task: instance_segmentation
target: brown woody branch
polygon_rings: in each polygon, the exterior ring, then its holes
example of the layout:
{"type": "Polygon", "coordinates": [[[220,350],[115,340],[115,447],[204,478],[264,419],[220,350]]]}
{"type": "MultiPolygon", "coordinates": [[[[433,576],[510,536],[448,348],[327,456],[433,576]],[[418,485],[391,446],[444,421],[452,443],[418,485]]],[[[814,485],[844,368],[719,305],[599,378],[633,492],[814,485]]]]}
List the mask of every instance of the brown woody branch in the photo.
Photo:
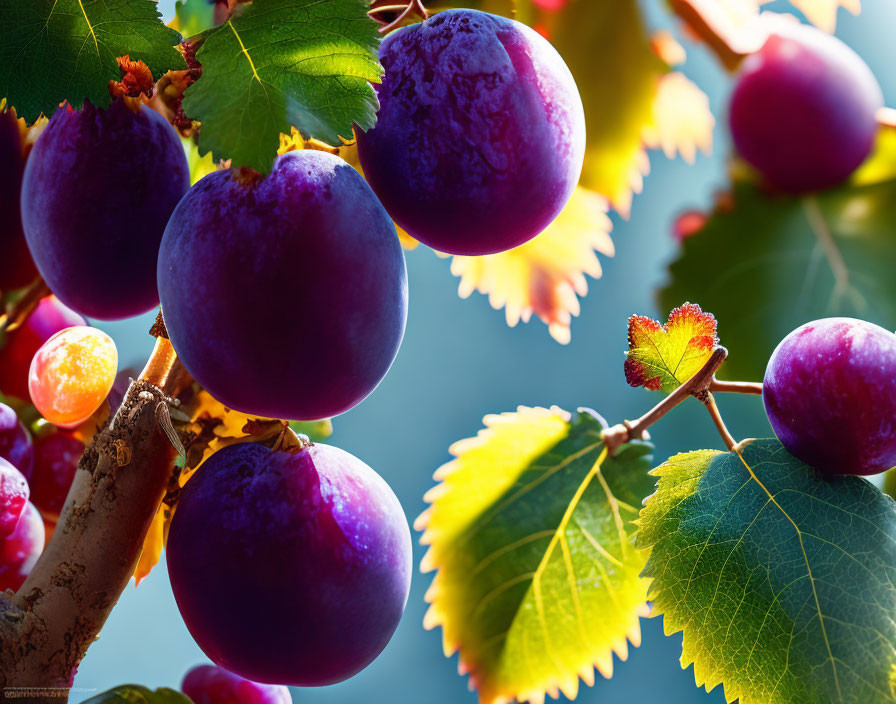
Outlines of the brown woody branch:
{"type": "Polygon", "coordinates": [[[763,384],[759,382],[724,381],[713,378],[710,383],[708,389],[711,392],[722,392],[761,395],[763,390],[763,384]]]}
{"type": "Polygon", "coordinates": [[[712,50],[723,65],[730,71],[736,70],[747,55],[760,47],[750,42],[743,46],[738,46],[737,37],[732,33],[733,27],[728,27],[727,33],[723,28],[726,19],[725,8],[718,5],[715,0],[670,0],[670,8],[685,23],[686,27],[712,50]]]}
{"type": "MultiPolygon", "coordinates": [[[[133,382],[112,421],[96,434],[82,457],[53,537],[22,587],[13,595],[9,591],[0,598],[0,684],[4,687],[70,687],[76,669],[90,644],[96,639],[109,614],[134,572],[148,528],[166,492],[175,454],[157,419],[157,407],[183,390],[190,380],[168,340],[159,336],[153,353],[138,380],[133,382]]],[[[38,695],[27,699],[60,703],[65,698],[38,695]]]]}
{"type": "Polygon", "coordinates": [[[649,411],[634,422],[627,421],[604,430],[602,436],[611,456],[623,444],[643,437],[647,429],[688,397],[695,397],[706,406],[726,446],[731,451],[737,443],[725,426],[711,391],[757,394],[762,394],[762,383],[718,381],[715,377],[715,373],[727,357],[727,350],[723,347],[717,347],[702,368],[692,377],[677,388],[649,411]]]}

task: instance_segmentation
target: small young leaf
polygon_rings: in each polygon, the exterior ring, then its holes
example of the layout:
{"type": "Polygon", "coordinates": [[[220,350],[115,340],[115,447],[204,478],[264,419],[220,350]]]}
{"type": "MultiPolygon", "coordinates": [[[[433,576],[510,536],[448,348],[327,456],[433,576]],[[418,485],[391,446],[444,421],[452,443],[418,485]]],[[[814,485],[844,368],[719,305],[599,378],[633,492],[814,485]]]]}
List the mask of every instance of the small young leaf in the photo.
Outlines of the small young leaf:
{"type": "Polygon", "coordinates": [[[852,476],[824,477],[789,454],[776,439],[754,440],[738,454],[705,450],[675,456],[652,472],[659,477],[659,486],[640,514],[638,546],[651,549],[644,576],[652,578],[650,593],[655,613],[663,614],[666,633],[684,632],[682,667],[693,664],[697,683],[710,689],[722,683],[729,702],[739,697],[740,704],[890,704],[896,700],[890,680],[896,661],[896,503],[864,479],[852,476]]]}
{"type": "Polygon", "coordinates": [[[780,340],[799,325],[822,317],[843,316],[860,318],[896,330],[896,276],[892,275],[896,252],[893,224],[896,220],[896,130],[883,129],[875,153],[845,186],[804,197],[773,195],[742,179],[734,184],[731,193],[724,196],[699,230],[685,239],[678,259],[670,266],[671,282],[659,293],[660,306],[671,307],[685,300],[697,300],[724,322],[725,344],[730,354],[719,375],[736,379],[761,379],[771,353],[780,340]]]}
{"type": "Polygon", "coordinates": [[[118,686],[83,701],[82,704],[192,704],[191,700],[185,695],[175,690],[163,687],[153,690],[143,686],[127,684],[118,686]]]}
{"type": "Polygon", "coordinates": [[[195,58],[203,65],[202,77],[186,90],[182,106],[187,117],[203,122],[198,141],[201,153],[213,152],[215,159],[230,158],[234,167],[249,166],[265,174],[271,169],[279,144],[279,135],[294,126],[303,132],[331,144],[338,144],[340,135],[351,137],[353,122],[365,130],[374,125],[377,102],[371,82],[377,82],[382,72],[376,54],[379,42],[376,23],[367,16],[368,3],[363,0],[266,0],[248,5],[243,13],[207,33],[195,58]]]}
{"type": "Polygon", "coordinates": [[[174,47],[181,39],[180,33],[162,25],[156,3],[151,0],[0,0],[0,17],[3,29],[0,39],[0,95],[30,124],[42,114],[51,116],[59,104],[66,100],[77,108],[87,99],[99,108],[110,104],[108,81],[122,78],[116,58],[128,54],[133,61],[141,60],[147,64],[156,79],[168,70],[184,68],[184,58],[174,47]]]}
{"type": "Polygon", "coordinates": [[[629,318],[628,340],[630,345],[624,367],[626,380],[633,387],[643,386],[648,389],[670,392],[688,380],[703,367],[718,344],[716,319],[712,314],[703,312],[699,305],[686,303],[671,311],[666,326],[645,316],[633,315],[629,318]]]}
{"type": "Polygon", "coordinates": [[[190,172],[190,182],[192,186],[207,175],[217,170],[218,166],[212,157],[211,153],[200,155],[197,143],[195,137],[181,137],[181,141],[185,151],[190,172]]]}
{"type": "Polygon", "coordinates": [[[639,615],[643,614],[646,584],[639,576],[645,557],[631,542],[638,505],[653,487],[648,475],[648,444],[626,445],[611,459],[601,439],[602,426],[595,414],[583,412],[573,418],[558,409],[521,408],[516,412],[486,417],[478,437],[460,441],[450,449],[457,458],[439,469],[434,477],[442,482],[425,496],[431,505],[414,526],[425,531],[421,542],[431,546],[420,567],[425,571],[438,570],[426,597],[431,605],[423,624],[429,629],[441,625],[446,656],[459,650],[461,673],[468,673],[484,704],[515,699],[542,702],[545,695],[576,697],[579,677],[592,685],[594,666],[607,677],[612,673],[614,651],[623,660],[627,654],[627,639],[637,646],[640,640],[639,615]]]}
{"type": "Polygon", "coordinates": [[[474,290],[488,295],[490,304],[496,309],[504,307],[508,326],[514,326],[521,320],[527,323],[533,312],[546,324],[552,337],[562,344],[569,343],[571,318],[580,311],[578,296],[586,296],[588,289],[587,276],[599,278],[602,272],[597,253],[613,257],[614,249],[610,234],[612,223],[606,213],[607,203],[602,197],[583,188],[577,188],[564,209],[548,227],[531,241],[505,252],[477,257],[454,256],[451,265],[452,274],[460,277],[459,295],[466,299],[474,290]]]}

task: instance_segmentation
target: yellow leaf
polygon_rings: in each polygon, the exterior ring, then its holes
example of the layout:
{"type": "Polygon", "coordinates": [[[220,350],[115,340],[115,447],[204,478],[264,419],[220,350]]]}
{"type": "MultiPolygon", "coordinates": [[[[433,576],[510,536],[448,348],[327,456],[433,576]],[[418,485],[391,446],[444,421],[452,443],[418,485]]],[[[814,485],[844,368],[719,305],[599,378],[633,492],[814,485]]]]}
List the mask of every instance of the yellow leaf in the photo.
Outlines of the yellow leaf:
{"type": "Polygon", "coordinates": [[[576,697],[580,678],[591,686],[595,667],[607,678],[612,674],[613,654],[625,660],[629,640],[636,646],[640,639],[639,616],[645,614],[646,581],[639,577],[646,558],[631,542],[639,504],[653,489],[646,445],[629,445],[610,459],[602,441],[603,422],[593,413],[581,412],[574,417],[559,409],[519,407],[518,412],[487,416],[477,437],[455,442],[450,451],[456,458],[436,471],[437,486],[424,497],[431,506],[415,523],[429,549],[420,566],[424,572],[438,569],[425,599],[431,604],[423,622],[426,629],[441,626],[446,657],[459,650],[459,669],[479,691],[481,704],[518,701],[544,702],[545,695],[576,697]]]}
{"type": "Polygon", "coordinates": [[[854,15],[858,15],[861,10],[860,0],[791,0],[792,4],[803,13],[810,22],[826,32],[833,33],[836,28],[837,11],[841,6],[854,15]]]}
{"type": "Polygon", "coordinates": [[[514,326],[521,320],[526,323],[534,312],[549,328],[550,333],[559,343],[569,343],[571,318],[580,312],[578,297],[586,295],[588,288],[586,275],[596,278],[601,276],[601,266],[596,253],[613,257],[614,249],[609,233],[612,227],[605,200],[596,194],[580,187],[574,193],[566,207],[552,224],[534,239],[518,247],[505,252],[478,257],[454,256],[450,271],[460,277],[459,296],[466,298],[475,290],[488,295],[490,304],[497,309],[504,307],[508,325],[514,326]]]}
{"type": "Polygon", "coordinates": [[[409,251],[415,249],[419,244],[419,242],[405,231],[396,222],[395,226],[401,245],[404,249],[409,251]]]}
{"type": "Polygon", "coordinates": [[[196,140],[192,137],[189,138],[181,136],[181,141],[185,151],[190,172],[190,183],[193,185],[207,175],[217,170],[218,164],[213,160],[211,151],[204,155],[200,155],[196,140]]]}
{"type": "Polygon", "coordinates": [[[704,366],[718,344],[716,320],[712,314],[703,312],[699,305],[686,303],[671,312],[665,325],[644,316],[634,315],[629,318],[629,348],[624,367],[626,379],[631,386],[670,392],[689,379],[704,366]]]}
{"type": "MultiPolygon", "coordinates": [[[[603,195],[624,218],[629,215],[633,194],[641,191],[650,166],[645,147],[661,146],[670,157],[678,150],[685,156],[711,148],[712,119],[705,96],[692,84],[679,79],[662,80],[670,66],[684,61],[684,50],[667,31],[649,36],[639,3],[634,0],[569,0],[547,3],[530,0],[518,0],[516,18],[532,26],[549,39],[563,57],[575,78],[585,107],[587,143],[581,184],[603,195]],[[692,118],[696,120],[692,125],[685,122],[692,118]],[[686,101],[678,105],[673,99],[686,101]]],[[[719,2],[744,3],[752,0],[719,0],[719,2]]],[[[717,0],[694,0],[708,4],[717,0]]]]}
{"type": "Polygon", "coordinates": [[[145,538],[141,554],[134,572],[135,583],[137,587],[158,562],[165,544],[172,514],[171,508],[162,504],[155,515],[145,538]]]}
{"type": "Polygon", "coordinates": [[[880,183],[896,177],[896,110],[889,108],[882,108],[878,119],[893,120],[893,124],[882,122],[875,139],[875,145],[870,156],[866,160],[852,175],[850,180],[855,186],[880,183]]]}
{"type": "Polygon", "coordinates": [[[676,71],[668,73],[660,78],[654,102],[652,123],[645,126],[643,136],[645,144],[651,148],[661,148],[668,158],[674,158],[677,151],[689,165],[695,162],[697,149],[708,155],[712,148],[712,136],[715,120],[710,109],[708,96],[698,87],[681,73],[676,71]]]}
{"type": "Polygon", "coordinates": [[[670,66],[676,66],[682,64],[686,59],[686,53],[684,48],[677,40],[672,33],[667,30],[661,30],[654,33],[651,38],[651,46],[655,54],[665,63],[670,66]]]}
{"type": "Polygon", "coordinates": [[[649,164],[642,142],[642,129],[651,117],[658,78],[669,68],[654,52],[638,2],[634,0],[569,0],[564,4],[547,5],[530,0],[519,0],[517,19],[531,25],[548,38],[563,57],[576,80],[585,108],[587,143],[582,185],[605,196],[617,210],[626,216],[630,209],[633,192],[640,192],[649,164]]]}
{"type": "Polygon", "coordinates": [[[220,403],[204,389],[200,389],[190,406],[191,412],[190,422],[187,427],[188,439],[185,444],[187,453],[186,466],[180,471],[179,480],[181,486],[185,485],[188,480],[208,458],[217,451],[231,444],[271,438],[278,433],[282,432],[287,422],[279,420],[254,417],[233,410],[220,403]]]}

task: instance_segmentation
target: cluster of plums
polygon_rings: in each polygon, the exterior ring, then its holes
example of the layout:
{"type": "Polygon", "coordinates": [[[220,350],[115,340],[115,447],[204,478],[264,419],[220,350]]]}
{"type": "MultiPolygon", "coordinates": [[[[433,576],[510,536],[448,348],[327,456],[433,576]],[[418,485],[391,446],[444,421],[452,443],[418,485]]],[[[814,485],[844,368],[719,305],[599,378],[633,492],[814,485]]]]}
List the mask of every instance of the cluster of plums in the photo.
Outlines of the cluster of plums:
{"type": "Polygon", "coordinates": [[[539,234],[561,210],[578,181],[584,155],[584,113],[573,78],[554,48],[535,31],[518,22],[476,11],[457,9],[393,33],[382,44],[380,55],[386,72],[379,90],[378,126],[358,136],[359,157],[368,181],[339,157],[308,150],[281,155],[267,177],[244,169],[215,171],[190,189],[188,166],[177,133],[159,113],[117,101],[107,109],[61,107],[51,119],[28,159],[21,191],[22,228],[38,269],[54,293],[75,311],[100,319],[117,319],[145,312],[161,302],[170,339],[187,369],[214,397],[233,409],[262,416],[306,420],[334,416],[353,407],[371,392],[392,364],[404,332],[407,304],[406,268],[393,220],[426,244],[450,253],[485,254],[512,248],[539,234]]]}
{"type": "MultiPolygon", "coordinates": [[[[535,237],[560,212],[577,183],[584,155],[584,114],[571,72],[545,38],[518,22],[475,11],[457,9],[393,33],[383,42],[380,56],[387,73],[378,89],[380,107],[377,127],[357,137],[365,178],[335,155],[305,150],[279,156],[267,177],[246,169],[218,170],[190,188],[188,167],[178,135],[159,113],[118,100],[108,108],[60,106],[33,147],[21,178],[21,228],[37,269],[58,299],[77,313],[100,319],[118,319],[146,312],[161,302],[169,337],[188,372],[224,405],[257,416],[310,420],[341,414],[364,399],[385,375],[399,348],[407,316],[406,266],[393,221],[439,251],[475,255],[507,250],[535,237]]],[[[322,444],[276,452],[258,443],[226,447],[208,459],[184,487],[170,530],[167,557],[173,592],[191,633],[211,659],[237,675],[259,682],[318,685],[341,681],[365,667],[387,644],[403,612],[410,583],[411,541],[403,510],[386,483],[360,459],[322,444]]]]}

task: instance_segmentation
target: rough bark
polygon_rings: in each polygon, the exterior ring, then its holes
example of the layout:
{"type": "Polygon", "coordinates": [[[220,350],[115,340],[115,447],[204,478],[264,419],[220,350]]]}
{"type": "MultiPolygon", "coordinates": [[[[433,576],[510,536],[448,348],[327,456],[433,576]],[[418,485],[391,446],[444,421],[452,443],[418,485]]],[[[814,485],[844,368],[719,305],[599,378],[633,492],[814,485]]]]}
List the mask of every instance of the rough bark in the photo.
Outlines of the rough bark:
{"type": "Polygon", "coordinates": [[[167,339],[159,336],[154,352],[139,379],[131,384],[124,401],[109,424],[95,435],[81,461],[52,539],[22,587],[14,596],[9,591],[0,597],[0,685],[7,688],[36,688],[31,692],[6,688],[6,700],[65,702],[66,691],[40,691],[47,688],[70,686],[75,670],[133,574],[148,528],[165,494],[171,474],[175,453],[158,420],[167,411],[165,396],[175,396],[190,381],[167,339]]]}

